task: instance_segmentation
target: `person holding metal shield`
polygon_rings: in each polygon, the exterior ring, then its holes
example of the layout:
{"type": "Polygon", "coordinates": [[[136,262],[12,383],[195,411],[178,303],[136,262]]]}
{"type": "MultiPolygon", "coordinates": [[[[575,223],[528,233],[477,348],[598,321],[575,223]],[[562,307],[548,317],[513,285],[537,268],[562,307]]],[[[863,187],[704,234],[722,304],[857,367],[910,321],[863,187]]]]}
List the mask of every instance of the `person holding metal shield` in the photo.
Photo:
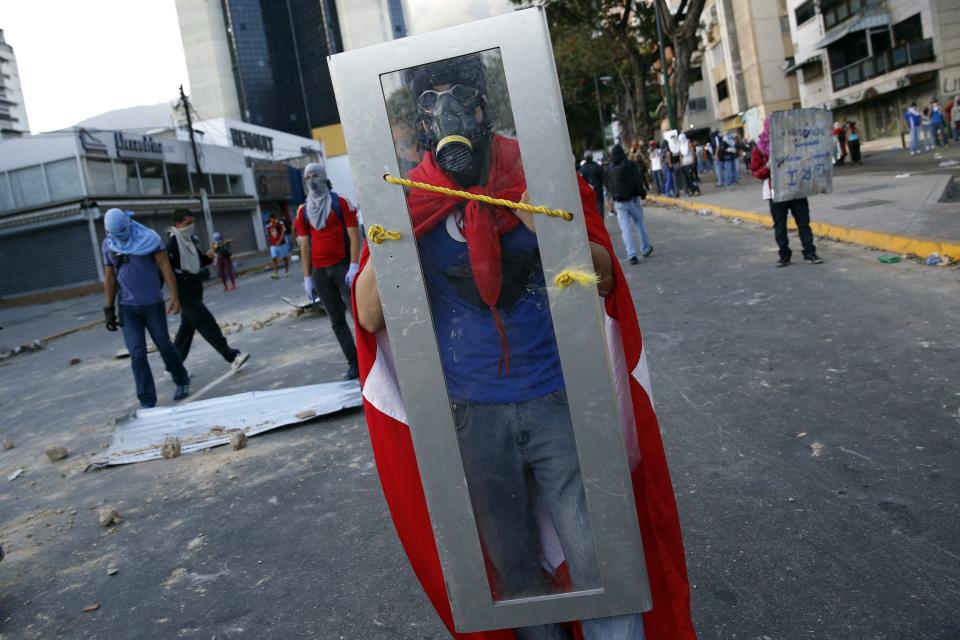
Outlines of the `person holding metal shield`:
{"type": "MultiPolygon", "coordinates": [[[[494,600],[534,597],[559,592],[600,588],[603,582],[596,558],[572,425],[537,242],[536,225],[530,213],[413,188],[407,197],[473,509],[489,570],[494,600]]],[[[526,200],[526,182],[516,140],[493,132],[482,57],[477,54],[413,68],[406,75],[423,160],[408,173],[411,180],[517,202],[526,200]]],[[[384,412],[388,385],[375,364],[389,340],[375,275],[365,246],[354,295],[360,365],[372,442],[386,497],[404,545],[427,592],[449,628],[453,628],[426,511],[404,426],[384,412]]],[[[648,614],[654,640],[694,638],[684,602],[685,568],[674,553],[668,560],[658,554],[680,542],[675,510],[660,520],[666,546],[651,551],[655,613],[648,614]],[[664,575],[664,565],[672,565],[671,578],[664,575]]],[[[580,197],[586,214],[598,292],[609,300],[609,309],[629,303],[629,295],[596,204],[596,192],[580,177],[580,197]]],[[[584,640],[637,640],[644,637],[644,623],[640,613],[580,621],[584,640]]],[[[569,639],[567,624],[544,625],[454,636],[473,639],[569,639]]],[[[666,476],[653,472],[647,490],[672,504],[673,497],[664,492],[666,476]]],[[[663,458],[658,436],[648,431],[649,463],[656,467],[663,458]]],[[[642,528],[651,518],[641,516],[642,528]]]]}

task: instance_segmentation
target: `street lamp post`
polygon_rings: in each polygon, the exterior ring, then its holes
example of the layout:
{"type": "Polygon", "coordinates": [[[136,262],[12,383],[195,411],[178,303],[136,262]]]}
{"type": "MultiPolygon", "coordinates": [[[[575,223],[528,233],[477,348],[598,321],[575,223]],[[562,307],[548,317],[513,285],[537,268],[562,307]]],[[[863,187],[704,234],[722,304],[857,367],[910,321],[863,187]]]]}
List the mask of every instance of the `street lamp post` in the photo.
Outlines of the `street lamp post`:
{"type": "Polygon", "coordinates": [[[676,115],[671,94],[667,69],[664,44],[659,0],[653,0],[657,30],[658,44],[662,76],[662,83],[670,127],[673,131],[677,129],[676,115]]]}
{"type": "Polygon", "coordinates": [[[604,123],[602,106],[599,89],[600,82],[607,83],[613,80],[611,76],[598,76],[597,74],[593,74],[596,96],[601,137],[601,149],[606,149],[605,123],[604,123]]]}

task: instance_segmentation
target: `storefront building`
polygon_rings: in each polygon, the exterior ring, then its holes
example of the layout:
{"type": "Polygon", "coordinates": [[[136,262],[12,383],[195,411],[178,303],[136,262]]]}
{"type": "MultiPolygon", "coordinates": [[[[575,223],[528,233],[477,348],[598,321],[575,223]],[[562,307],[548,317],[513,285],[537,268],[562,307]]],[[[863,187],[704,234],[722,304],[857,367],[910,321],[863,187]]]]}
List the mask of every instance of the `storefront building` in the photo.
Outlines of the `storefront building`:
{"type": "MultiPolygon", "coordinates": [[[[200,144],[203,178],[193,168],[191,146],[183,141],[117,131],[93,131],[77,129],[5,141],[0,160],[0,284],[0,299],[31,293],[84,286],[102,281],[103,270],[100,246],[103,238],[102,213],[113,207],[134,211],[138,221],[160,232],[172,224],[172,212],[179,208],[192,209],[202,219],[199,195],[201,183],[206,188],[214,230],[233,240],[237,254],[264,250],[262,229],[259,220],[253,172],[240,150],[200,144]]],[[[204,223],[196,225],[202,243],[210,243],[204,223]]]]}

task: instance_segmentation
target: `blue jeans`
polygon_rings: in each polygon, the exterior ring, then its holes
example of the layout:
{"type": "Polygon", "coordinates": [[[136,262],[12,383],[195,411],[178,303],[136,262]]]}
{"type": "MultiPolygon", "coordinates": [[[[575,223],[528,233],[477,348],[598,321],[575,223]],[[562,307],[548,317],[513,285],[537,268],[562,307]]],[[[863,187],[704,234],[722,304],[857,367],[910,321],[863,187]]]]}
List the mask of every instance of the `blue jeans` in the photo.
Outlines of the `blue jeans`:
{"type": "Polygon", "coordinates": [[[678,193],[676,185],[675,176],[673,169],[668,167],[664,170],[665,180],[664,193],[668,196],[677,197],[678,193]]]}
{"type": "Polygon", "coordinates": [[[737,158],[728,158],[720,161],[721,165],[720,176],[721,174],[721,182],[720,186],[731,186],[736,182],[737,178],[736,174],[737,170],[737,158]]]}
{"type": "Polygon", "coordinates": [[[716,178],[716,186],[723,186],[722,160],[715,158],[713,160],[713,168],[716,178]]]}
{"type": "Polygon", "coordinates": [[[123,337],[131,359],[131,366],[135,381],[137,396],[142,406],[155,407],[157,400],[155,384],[148,362],[145,332],[149,333],[176,385],[180,386],[189,385],[190,379],[179,354],[171,341],[169,336],[164,302],[148,305],[119,305],[123,337]]]}
{"type": "MultiPolygon", "coordinates": [[[[506,599],[544,595],[552,591],[545,582],[540,561],[541,550],[532,505],[534,498],[545,505],[556,528],[575,590],[602,587],[602,579],[596,557],[574,435],[565,390],[560,390],[528,401],[500,404],[451,401],[470,496],[482,543],[492,566],[499,598],[506,599]]],[[[585,640],[637,640],[643,637],[640,613],[582,621],[585,640]]],[[[519,640],[564,640],[568,637],[561,624],[548,624],[516,629],[519,640]]]]}
{"type": "Polygon", "coordinates": [[[652,172],[654,179],[656,190],[659,195],[663,195],[665,188],[665,184],[664,173],[662,169],[659,169],[652,172]]]}
{"type": "Polygon", "coordinates": [[[910,131],[910,149],[911,153],[916,153],[920,152],[920,127],[911,127],[909,131],[910,131]]]}
{"type": "Polygon", "coordinates": [[[628,257],[637,257],[636,247],[634,243],[632,226],[636,226],[641,242],[641,252],[646,253],[651,246],[650,240],[644,222],[643,209],[636,198],[630,201],[620,202],[614,202],[614,207],[622,234],[623,243],[628,257]]]}

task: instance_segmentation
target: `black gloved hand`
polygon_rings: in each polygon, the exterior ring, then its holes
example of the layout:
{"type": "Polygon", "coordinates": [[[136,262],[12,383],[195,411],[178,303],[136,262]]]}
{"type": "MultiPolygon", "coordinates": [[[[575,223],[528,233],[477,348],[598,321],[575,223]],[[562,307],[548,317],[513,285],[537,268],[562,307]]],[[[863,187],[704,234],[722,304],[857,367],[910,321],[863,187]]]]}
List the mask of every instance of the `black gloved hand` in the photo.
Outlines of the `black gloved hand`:
{"type": "Polygon", "coordinates": [[[107,330],[117,332],[118,325],[118,321],[114,306],[107,306],[103,308],[105,319],[105,323],[107,330]]]}

